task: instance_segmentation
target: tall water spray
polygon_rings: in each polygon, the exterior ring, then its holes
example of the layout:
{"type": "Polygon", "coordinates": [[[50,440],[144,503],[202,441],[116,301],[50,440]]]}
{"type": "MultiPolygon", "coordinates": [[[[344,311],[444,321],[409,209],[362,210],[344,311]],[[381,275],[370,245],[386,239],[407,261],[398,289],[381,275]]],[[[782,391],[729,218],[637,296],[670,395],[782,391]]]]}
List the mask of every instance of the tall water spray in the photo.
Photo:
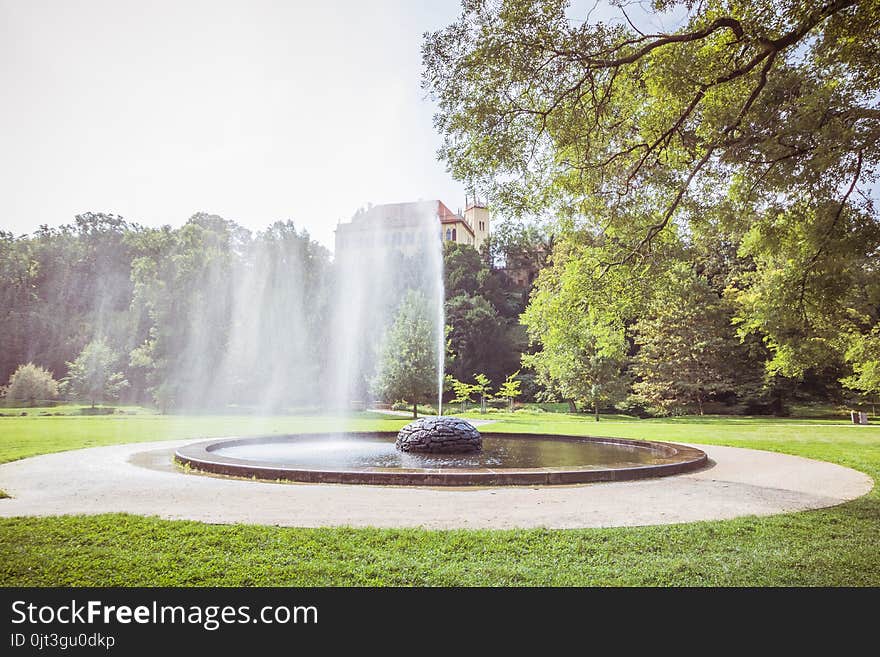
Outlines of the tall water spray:
{"type": "Polygon", "coordinates": [[[166,312],[153,318],[158,328],[150,356],[164,366],[162,382],[178,409],[226,409],[233,406],[260,416],[280,411],[326,409],[337,411],[365,407],[374,397],[374,386],[386,338],[403,299],[412,293],[424,300],[431,327],[432,362],[436,363],[438,412],[441,408],[445,349],[442,238],[437,201],[376,206],[358,213],[351,222],[338,226],[335,258],[331,264],[327,251],[289,223],[279,223],[254,236],[236,233],[220,217],[200,216],[183,230],[201,234],[196,263],[172,253],[163,255],[179,278],[157,286],[155,294],[171,290],[172,305],[153,304],[166,312]]]}
{"type": "Polygon", "coordinates": [[[337,230],[335,261],[335,287],[332,306],[330,396],[331,404],[337,408],[351,408],[353,402],[370,399],[372,395],[371,383],[378,372],[380,355],[387,335],[401,301],[408,291],[415,291],[431,305],[432,337],[437,371],[438,413],[441,409],[445,351],[442,233],[438,217],[438,201],[375,206],[359,212],[350,223],[340,225],[337,230]]]}

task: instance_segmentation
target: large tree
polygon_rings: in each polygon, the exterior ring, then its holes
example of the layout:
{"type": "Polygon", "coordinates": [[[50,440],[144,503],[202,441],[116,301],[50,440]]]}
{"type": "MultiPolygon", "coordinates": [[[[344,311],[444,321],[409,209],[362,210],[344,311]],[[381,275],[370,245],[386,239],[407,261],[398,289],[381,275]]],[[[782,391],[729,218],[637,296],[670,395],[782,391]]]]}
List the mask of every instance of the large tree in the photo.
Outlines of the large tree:
{"type": "Polygon", "coordinates": [[[526,346],[526,340],[517,318],[524,308],[521,294],[502,271],[481,257],[480,253],[471,246],[447,243],[444,253],[445,303],[445,322],[449,326],[448,337],[450,356],[446,369],[459,380],[469,380],[478,372],[484,372],[493,380],[500,381],[518,369],[521,354],[526,346]]]}
{"type": "Polygon", "coordinates": [[[639,379],[633,386],[635,393],[651,408],[667,413],[676,413],[696,408],[701,416],[704,412],[704,404],[725,394],[735,392],[737,381],[747,376],[749,367],[746,350],[735,337],[731,321],[731,308],[711,288],[706,280],[682,265],[669,272],[662,284],[663,293],[658,296],[633,328],[639,351],[635,361],[634,370],[639,379]]]}
{"type": "Polygon", "coordinates": [[[543,272],[532,303],[522,316],[532,342],[536,349],[533,354],[523,354],[522,363],[536,373],[539,381],[550,395],[567,401],[573,406],[580,404],[592,409],[598,422],[600,407],[623,401],[628,391],[628,377],[626,372],[628,353],[625,325],[619,321],[609,321],[598,312],[602,304],[584,306],[582,297],[574,288],[565,285],[557,270],[551,269],[543,272]]]}
{"type": "Polygon", "coordinates": [[[681,17],[674,29],[659,33],[629,20],[621,8],[620,21],[599,22],[571,14],[563,0],[467,1],[457,22],[426,37],[424,85],[440,103],[436,123],[445,139],[441,154],[454,174],[512,213],[555,216],[559,227],[552,263],[587,308],[604,322],[636,320],[631,308],[648,303],[654,294],[650,282],[660,277],[671,259],[692,258],[696,245],[719,232],[747,262],[742,275],[730,279],[728,297],[737,304],[736,320],[742,336],[755,335],[770,348],[770,372],[798,378],[831,359],[841,361],[850,333],[866,334],[877,322],[880,293],[877,287],[878,220],[868,192],[880,154],[880,52],[880,2],[873,0],[654,1],[654,10],[681,17]]]}

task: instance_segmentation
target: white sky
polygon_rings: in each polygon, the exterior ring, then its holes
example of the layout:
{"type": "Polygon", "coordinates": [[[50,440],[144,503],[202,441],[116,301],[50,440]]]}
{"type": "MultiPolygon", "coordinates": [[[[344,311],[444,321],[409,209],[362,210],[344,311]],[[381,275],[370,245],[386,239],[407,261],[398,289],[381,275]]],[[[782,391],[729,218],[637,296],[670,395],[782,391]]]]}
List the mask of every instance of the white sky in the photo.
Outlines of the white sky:
{"type": "Polygon", "coordinates": [[[214,212],[257,231],[277,219],[291,219],[331,247],[333,227],[364,204],[439,197],[455,209],[463,204],[464,189],[449,176],[434,155],[441,142],[430,123],[434,109],[420,88],[422,32],[448,25],[460,11],[456,1],[307,2],[258,0],[194,2],[142,0],[0,0],[0,228],[19,233],[32,232],[39,224],[60,225],[84,210],[114,212],[146,225],[181,224],[195,211],[214,212]]]}
{"type": "MultiPolygon", "coordinates": [[[[0,228],[19,234],[31,232],[41,224],[59,225],[86,211],[113,212],[145,225],[181,224],[196,211],[214,212],[256,231],[279,219],[290,219],[331,248],[335,226],[365,204],[439,198],[456,211],[464,202],[464,187],[449,176],[435,155],[441,141],[430,121],[434,108],[420,88],[422,33],[448,25],[459,14],[459,0],[301,0],[0,0],[0,228]]],[[[579,13],[594,3],[580,0],[572,10],[579,13]]]]}

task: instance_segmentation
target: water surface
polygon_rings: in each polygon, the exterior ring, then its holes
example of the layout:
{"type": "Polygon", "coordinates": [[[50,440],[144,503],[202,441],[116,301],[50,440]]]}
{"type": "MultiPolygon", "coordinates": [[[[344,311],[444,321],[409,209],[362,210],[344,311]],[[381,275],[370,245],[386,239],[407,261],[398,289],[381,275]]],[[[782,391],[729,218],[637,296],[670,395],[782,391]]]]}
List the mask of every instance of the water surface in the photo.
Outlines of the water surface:
{"type": "Polygon", "coordinates": [[[220,456],[306,469],[366,469],[381,468],[402,469],[425,468],[504,468],[585,467],[605,468],[628,467],[658,463],[666,455],[649,447],[600,442],[593,440],[563,440],[537,436],[519,437],[495,435],[483,435],[483,451],[478,453],[458,454],[418,454],[399,452],[394,445],[394,436],[344,434],[292,436],[282,442],[254,443],[221,447],[211,451],[220,456]]]}

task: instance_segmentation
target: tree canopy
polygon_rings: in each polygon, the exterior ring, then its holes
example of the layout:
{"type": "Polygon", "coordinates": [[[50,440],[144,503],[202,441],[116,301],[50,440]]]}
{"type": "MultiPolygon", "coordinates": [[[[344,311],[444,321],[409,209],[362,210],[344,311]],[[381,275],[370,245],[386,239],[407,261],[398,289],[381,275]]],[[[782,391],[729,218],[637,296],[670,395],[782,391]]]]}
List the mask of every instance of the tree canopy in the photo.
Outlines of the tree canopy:
{"type": "Polygon", "coordinates": [[[412,404],[413,417],[417,417],[417,403],[433,398],[438,392],[437,363],[434,348],[436,337],[433,330],[432,316],[427,299],[416,290],[409,290],[401,300],[393,322],[382,344],[378,371],[374,383],[374,390],[379,397],[388,401],[405,400],[412,404]]]}
{"type": "Polygon", "coordinates": [[[120,392],[129,385],[122,372],[116,370],[120,355],[113,351],[104,338],[98,338],[86,345],[74,361],[68,363],[68,374],[64,381],[72,398],[88,401],[94,406],[98,402],[118,399],[120,392]]]}
{"type": "Polygon", "coordinates": [[[805,0],[696,1],[655,0],[651,8],[681,18],[671,30],[661,33],[637,24],[619,2],[620,20],[601,22],[575,12],[562,0],[466,0],[459,20],[427,36],[423,45],[424,85],[440,106],[435,121],[445,140],[440,155],[452,173],[510,215],[550,220],[555,227],[550,265],[538,280],[526,320],[537,346],[547,357],[563,342],[534,328],[553,325],[552,312],[577,315],[568,344],[590,344],[590,336],[613,330],[636,352],[632,327],[662,292],[660,282],[682,263],[730,304],[730,320],[743,342],[763,345],[767,382],[779,376],[804,381],[818,372],[866,371],[871,361],[855,362],[868,351],[851,347],[876,327],[880,316],[880,224],[871,198],[880,150],[880,2],[876,0],[805,0]]]}
{"type": "Polygon", "coordinates": [[[7,386],[0,389],[6,400],[13,402],[25,402],[33,404],[39,401],[53,400],[58,394],[59,386],[51,372],[42,367],[37,366],[32,363],[20,365],[10,378],[7,386]]]}

